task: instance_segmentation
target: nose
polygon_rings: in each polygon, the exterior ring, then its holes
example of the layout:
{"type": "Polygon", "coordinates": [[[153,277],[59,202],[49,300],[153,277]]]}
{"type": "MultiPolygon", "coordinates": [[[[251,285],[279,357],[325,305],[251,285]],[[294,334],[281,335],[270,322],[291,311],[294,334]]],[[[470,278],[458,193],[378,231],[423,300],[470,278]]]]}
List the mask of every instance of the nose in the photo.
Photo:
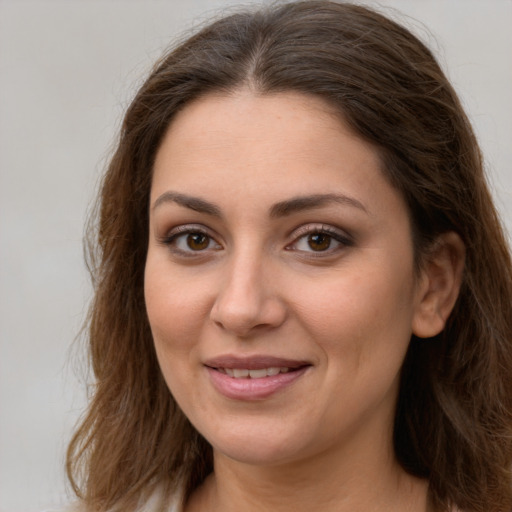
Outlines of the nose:
{"type": "Polygon", "coordinates": [[[278,291],[272,270],[261,257],[247,255],[236,258],[228,265],[221,278],[221,283],[210,313],[210,319],[222,329],[240,338],[247,338],[256,334],[279,327],[285,320],[287,313],[285,303],[278,291]]]}

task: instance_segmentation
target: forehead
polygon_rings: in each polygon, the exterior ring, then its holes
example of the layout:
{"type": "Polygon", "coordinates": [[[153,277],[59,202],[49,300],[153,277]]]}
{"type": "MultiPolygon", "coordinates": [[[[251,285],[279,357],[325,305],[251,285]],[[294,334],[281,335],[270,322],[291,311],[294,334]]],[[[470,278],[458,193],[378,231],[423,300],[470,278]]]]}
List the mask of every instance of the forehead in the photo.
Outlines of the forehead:
{"type": "Polygon", "coordinates": [[[389,209],[391,203],[401,200],[396,190],[389,185],[382,172],[379,154],[373,146],[352,132],[339,115],[323,100],[314,96],[290,92],[267,95],[259,95],[244,90],[229,95],[211,94],[196,100],[179,112],[172,122],[159,149],[155,162],[151,196],[152,204],[159,195],[171,190],[232,204],[237,201],[247,204],[252,199],[266,205],[306,194],[337,193],[353,197],[365,205],[370,212],[389,209]]]}
{"type": "Polygon", "coordinates": [[[235,167],[241,170],[252,165],[279,167],[284,171],[290,167],[282,165],[289,161],[302,161],[314,169],[335,155],[346,160],[356,158],[361,166],[380,166],[377,152],[368,144],[351,132],[338,115],[334,114],[327,103],[316,97],[293,93],[282,93],[270,95],[255,95],[247,90],[230,95],[211,94],[194,101],[177,114],[170,125],[157,154],[154,173],[165,169],[169,163],[184,165],[191,171],[198,165],[206,174],[205,159],[209,159],[212,165],[225,163],[226,167],[235,167]]]}

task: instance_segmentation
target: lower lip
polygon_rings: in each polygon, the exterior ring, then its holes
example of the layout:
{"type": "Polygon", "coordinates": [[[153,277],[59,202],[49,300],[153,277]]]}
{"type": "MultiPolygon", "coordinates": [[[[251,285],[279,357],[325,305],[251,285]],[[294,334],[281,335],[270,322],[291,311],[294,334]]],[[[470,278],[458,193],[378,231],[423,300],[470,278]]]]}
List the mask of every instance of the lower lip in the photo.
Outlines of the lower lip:
{"type": "Polygon", "coordinates": [[[297,370],[256,379],[250,378],[233,378],[226,374],[209,367],[206,367],[213,385],[218,392],[228,398],[238,400],[259,400],[264,399],[291,385],[303,376],[309,367],[304,367],[297,370]]]}

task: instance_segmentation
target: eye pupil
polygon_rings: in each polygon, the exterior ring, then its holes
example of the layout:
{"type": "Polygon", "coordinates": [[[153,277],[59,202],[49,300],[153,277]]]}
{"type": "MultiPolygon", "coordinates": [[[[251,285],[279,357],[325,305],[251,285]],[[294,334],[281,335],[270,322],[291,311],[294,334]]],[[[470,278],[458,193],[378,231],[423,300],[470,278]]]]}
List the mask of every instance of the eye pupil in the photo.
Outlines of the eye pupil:
{"type": "Polygon", "coordinates": [[[192,250],[203,250],[207,248],[209,244],[209,237],[202,233],[190,233],[187,237],[187,246],[192,250]]]}
{"type": "Polygon", "coordinates": [[[327,250],[330,246],[331,241],[331,237],[328,235],[320,233],[315,233],[308,236],[308,244],[311,249],[315,251],[322,251],[327,250]]]}

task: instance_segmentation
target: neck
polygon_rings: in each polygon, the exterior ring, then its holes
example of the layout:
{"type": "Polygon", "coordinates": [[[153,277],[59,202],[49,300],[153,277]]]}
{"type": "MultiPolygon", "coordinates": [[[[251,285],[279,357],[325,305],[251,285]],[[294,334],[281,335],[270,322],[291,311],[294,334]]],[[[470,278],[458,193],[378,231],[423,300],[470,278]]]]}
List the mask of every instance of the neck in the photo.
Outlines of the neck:
{"type": "Polygon", "coordinates": [[[319,510],[323,512],[375,512],[385,510],[397,512],[429,512],[427,496],[427,482],[408,475],[396,462],[393,457],[388,455],[368,466],[363,456],[355,463],[339,466],[339,454],[330,452],[300,464],[286,464],[271,466],[256,466],[238,462],[215,453],[215,467],[213,472],[191,498],[185,512],[202,512],[216,510],[231,512],[242,510],[246,512],[258,512],[262,510],[308,512],[319,510]]]}

